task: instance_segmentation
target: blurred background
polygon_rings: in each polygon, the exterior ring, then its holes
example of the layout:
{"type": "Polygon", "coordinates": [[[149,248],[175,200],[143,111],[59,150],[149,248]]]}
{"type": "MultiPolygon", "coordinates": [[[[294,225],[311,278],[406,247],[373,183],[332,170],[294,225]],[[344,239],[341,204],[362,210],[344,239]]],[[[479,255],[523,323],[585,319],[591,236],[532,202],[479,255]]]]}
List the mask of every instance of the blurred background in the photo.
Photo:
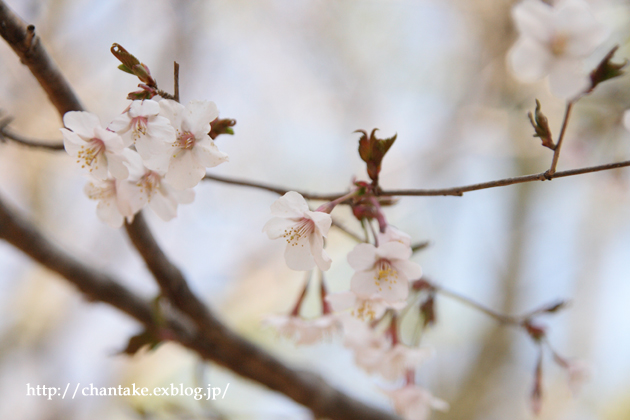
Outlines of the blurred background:
{"type": "MultiPolygon", "coordinates": [[[[547,170],[552,152],[540,146],[526,117],[537,97],[557,134],[565,104],[549,95],[546,83],[518,84],[506,67],[505,55],[517,37],[510,18],[511,0],[232,1],[119,0],[8,0],[8,5],[35,28],[86,107],[108,123],[127,106],[126,96],[138,82],[119,70],[109,48],[116,41],[146,63],[162,88],[172,90],[172,61],[180,62],[181,102],[202,98],[216,102],[223,118],[236,118],[235,136],[219,136],[217,146],[230,155],[230,162],[210,170],[213,174],[243,178],[311,192],[346,192],[353,177],[368,179],[357,151],[357,129],[379,128],[382,137],[399,136],[384,161],[381,182],[384,188],[451,187],[547,170]]],[[[390,223],[431,246],[413,256],[431,280],[502,312],[518,314],[559,298],[573,302],[568,309],[542,320],[549,328],[550,341],[560,354],[588,362],[594,373],[578,395],[572,397],[565,372],[546,355],[544,362],[544,404],[540,419],[630,419],[630,190],[630,168],[593,174],[468,193],[463,197],[407,197],[385,211],[390,223]]],[[[141,327],[109,306],[86,302],[73,287],[0,241],[0,419],[310,419],[312,414],[288,399],[199,359],[176,345],[166,344],[154,352],[131,357],[116,355],[141,327]],[[202,402],[180,397],[85,397],[69,400],[26,397],[26,385],[157,386],[230,386],[224,400],[202,402]]],[[[231,327],[292,365],[316,371],[350,394],[381,407],[391,406],[378,387],[387,385],[354,367],[351,354],[334,338],[320,345],[297,347],[260,323],[265,314],[289,312],[306,279],[303,273],[290,271],[284,263],[282,241],[269,241],[261,231],[276,196],[270,192],[209,182],[198,185],[194,204],[179,207],[179,216],[167,224],[147,210],[148,219],[163,248],[186,273],[193,289],[208,301],[231,327]]],[[[421,344],[435,348],[436,356],[421,367],[418,382],[452,405],[449,413],[433,415],[437,419],[534,419],[529,406],[537,349],[522,332],[500,326],[486,316],[445,297],[437,297],[437,324],[423,335],[421,344]]],[[[0,143],[0,195],[35,221],[59,246],[96,268],[115,274],[136,292],[150,299],[158,290],[122,230],[111,229],[96,218],[95,203],[82,193],[86,180],[64,151],[55,153],[0,143]]],[[[604,84],[576,106],[558,167],[562,170],[629,159],[630,134],[621,125],[622,112],[630,106],[630,78],[624,77],[604,84]]],[[[0,43],[0,109],[15,118],[10,128],[30,137],[60,140],[61,121],[36,82],[6,44],[0,43]]],[[[590,63],[593,67],[614,44],[621,44],[618,58],[628,57],[630,5],[624,1],[590,1],[612,35],[590,63]]],[[[326,244],[334,263],[326,278],[334,292],[348,289],[352,271],[344,258],[356,243],[335,229],[326,244]]],[[[333,212],[350,230],[361,231],[346,208],[333,212]]],[[[317,313],[316,296],[311,296],[305,315],[317,313]]]]}

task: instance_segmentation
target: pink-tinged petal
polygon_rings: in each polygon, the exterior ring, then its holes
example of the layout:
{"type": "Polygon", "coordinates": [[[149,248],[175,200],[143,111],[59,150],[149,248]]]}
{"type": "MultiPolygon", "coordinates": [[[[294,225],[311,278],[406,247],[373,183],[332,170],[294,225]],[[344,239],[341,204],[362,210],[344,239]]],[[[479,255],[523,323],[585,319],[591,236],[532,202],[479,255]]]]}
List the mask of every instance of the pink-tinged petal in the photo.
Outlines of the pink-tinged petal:
{"type": "Polygon", "coordinates": [[[399,275],[399,276],[395,283],[389,283],[381,282],[381,284],[378,291],[378,295],[383,299],[391,303],[395,303],[406,300],[408,296],[409,292],[409,284],[407,278],[403,275],[399,275]]]}
{"type": "Polygon", "coordinates": [[[533,82],[541,79],[549,73],[553,59],[552,55],[548,49],[540,44],[528,38],[521,37],[508,53],[508,61],[515,76],[520,80],[524,82],[533,82]]]}
{"type": "Polygon", "coordinates": [[[108,224],[110,227],[117,228],[121,227],[124,219],[123,216],[119,210],[116,202],[116,198],[117,197],[113,196],[107,199],[100,200],[97,206],[97,215],[99,219],[108,224]]]}
{"type": "Polygon", "coordinates": [[[182,130],[192,132],[196,138],[200,139],[207,135],[210,131],[210,123],[218,117],[219,113],[218,109],[215,103],[210,101],[205,101],[195,100],[190,102],[186,107],[187,112],[182,123],[182,130]]]}
{"type": "Polygon", "coordinates": [[[154,194],[151,198],[149,203],[149,207],[164,221],[168,221],[172,219],[177,216],[177,207],[178,203],[171,197],[160,194],[154,194]]]}
{"type": "Polygon", "coordinates": [[[298,193],[293,191],[289,191],[277,200],[271,205],[271,214],[276,217],[293,218],[300,218],[304,217],[305,213],[309,211],[308,205],[303,197],[298,193]]]}
{"type": "Polygon", "coordinates": [[[556,60],[551,71],[549,79],[549,87],[553,95],[565,99],[569,99],[574,97],[587,89],[590,85],[590,77],[582,69],[582,64],[580,60],[567,58],[562,60],[556,60]]]}
{"type": "Polygon", "coordinates": [[[104,180],[108,178],[108,162],[107,158],[104,153],[99,153],[92,162],[91,166],[87,166],[91,175],[100,180],[104,180]]]}
{"type": "Polygon", "coordinates": [[[315,212],[311,211],[307,211],[305,215],[306,217],[311,219],[315,224],[316,229],[322,237],[326,237],[330,228],[332,223],[332,219],[330,214],[322,212],[316,211],[315,212]]]}
{"type": "Polygon", "coordinates": [[[166,143],[173,143],[176,138],[176,133],[175,129],[167,118],[160,116],[155,116],[149,120],[147,127],[147,135],[154,138],[155,142],[159,140],[166,143]]]}
{"type": "Polygon", "coordinates": [[[127,179],[129,175],[128,167],[125,164],[125,159],[122,154],[116,154],[105,152],[107,160],[108,169],[112,176],[117,179],[122,180],[127,179]]]}
{"type": "Polygon", "coordinates": [[[170,153],[172,149],[170,146],[167,146],[170,150],[162,154],[156,154],[147,158],[143,158],[144,165],[148,168],[163,175],[167,173],[170,163],[172,155],[170,153]]]}
{"type": "Polygon", "coordinates": [[[276,239],[282,237],[290,228],[296,224],[296,222],[290,219],[276,217],[269,220],[264,226],[262,231],[267,233],[268,237],[271,239],[276,239]]]}
{"type": "Polygon", "coordinates": [[[198,140],[192,150],[193,153],[199,162],[205,167],[215,167],[224,162],[229,161],[228,155],[220,151],[213,141],[207,136],[201,140],[198,140]]]}
{"type": "Polygon", "coordinates": [[[331,307],[334,312],[340,312],[354,307],[357,302],[357,298],[356,294],[350,291],[347,291],[338,293],[328,294],[325,299],[329,303],[331,307]]]}
{"type": "Polygon", "coordinates": [[[127,167],[129,172],[129,179],[133,181],[137,181],[143,176],[145,172],[145,168],[143,164],[142,159],[138,153],[130,149],[124,149],[121,153],[124,159],[123,162],[127,167]]]}
{"type": "Polygon", "coordinates": [[[108,129],[120,134],[124,133],[130,130],[131,124],[131,119],[127,113],[123,113],[118,116],[108,125],[108,129]]]}
{"type": "Polygon", "coordinates": [[[571,28],[573,32],[569,32],[565,53],[570,56],[577,57],[581,57],[585,58],[589,56],[610,36],[610,31],[604,26],[595,21],[591,22],[591,23],[580,28],[571,28]]]}
{"type": "Polygon", "coordinates": [[[177,203],[182,204],[189,204],[193,202],[195,197],[195,192],[193,189],[177,190],[172,188],[165,183],[167,182],[163,182],[162,187],[167,190],[169,195],[173,197],[177,203]]]}
{"type": "Polygon", "coordinates": [[[407,260],[399,260],[392,263],[396,270],[402,273],[410,280],[419,280],[422,276],[422,269],[420,265],[414,262],[407,260]]]}
{"type": "Polygon", "coordinates": [[[411,246],[411,237],[407,234],[399,230],[392,225],[388,225],[384,234],[379,232],[378,237],[379,243],[383,243],[395,241],[400,242],[407,246],[411,246]]]}
{"type": "Polygon", "coordinates": [[[553,34],[553,8],[539,0],[526,0],[513,7],[512,12],[512,16],[520,34],[525,37],[532,38],[541,43],[545,43],[550,40],[553,34]]]}
{"type": "Polygon", "coordinates": [[[305,271],[313,269],[316,265],[313,257],[311,253],[310,245],[307,238],[302,238],[294,244],[288,245],[285,250],[285,260],[288,267],[293,270],[300,271],[305,271]]]}
{"type": "Polygon", "coordinates": [[[410,258],[412,254],[412,251],[410,247],[400,242],[395,241],[393,242],[388,242],[379,245],[376,249],[376,253],[377,259],[382,258],[387,259],[391,261],[398,260],[406,260],[410,258]]]}
{"type": "Polygon", "coordinates": [[[124,143],[121,137],[116,133],[107,130],[100,127],[95,128],[95,137],[103,141],[104,144],[107,151],[114,153],[119,154],[125,149],[124,143]]]}
{"type": "Polygon", "coordinates": [[[121,207],[126,216],[128,216],[128,212],[134,214],[140,211],[148,202],[148,192],[136,183],[127,181],[123,181],[118,184],[117,193],[119,202],[124,203],[121,207]]]}
{"type": "Polygon", "coordinates": [[[186,108],[178,102],[171,100],[166,99],[159,101],[160,109],[160,115],[168,119],[172,125],[175,129],[179,129],[181,127],[184,114],[186,112],[186,108]]]}
{"type": "Polygon", "coordinates": [[[140,116],[148,117],[157,115],[160,111],[160,106],[158,102],[151,100],[136,100],[132,102],[130,107],[129,112],[130,117],[134,118],[140,116]]]}
{"type": "Polygon", "coordinates": [[[63,120],[65,126],[84,139],[88,140],[94,137],[94,131],[96,127],[100,127],[100,121],[98,117],[92,113],[81,111],[69,111],[64,115],[63,120]]]}
{"type": "Polygon", "coordinates": [[[349,265],[355,270],[361,271],[368,270],[372,269],[376,261],[376,248],[371,244],[363,243],[358,245],[348,254],[347,258],[349,265]]]}
{"type": "MultiPolygon", "coordinates": [[[[148,136],[141,136],[136,140],[135,145],[137,151],[143,159],[147,160],[156,159],[157,162],[166,163],[170,161],[171,154],[173,150],[173,147],[165,142],[159,140],[148,136]]],[[[168,165],[161,165],[167,169],[168,165]]]]}
{"type": "Polygon", "coordinates": [[[165,178],[168,183],[176,189],[181,190],[191,188],[197,185],[202,178],[204,177],[206,172],[204,167],[195,159],[193,153],[188,150],[183,150],[181,149],[177,151],[175,156],[171,158],[165,178]]]}
{"type": "Polygon", "coordinates": [[[312,255],[318,268],[322,271],[326,271],[330,269],[331,264],[332,260],[331,259],[323,248],[323,237],[315,233],[308,236],[312,255]]]}
{"type": "Polygon", "coordinates": [[[64,128],[59,129],[62,133],[65,151],[71,156],[76,158],[81,147],[86,145],[86,143],[83,139],[73,132],[68,130],[64,128]]]}
{"type": "Polygon", "coordinates": [[[351,280],[351,291],[355,293],[360,298],[366,299],[374,295],[379,294],[379,285],[375,278],[377,277],[374,270],[368,271],[356,271],[351,280]]]}

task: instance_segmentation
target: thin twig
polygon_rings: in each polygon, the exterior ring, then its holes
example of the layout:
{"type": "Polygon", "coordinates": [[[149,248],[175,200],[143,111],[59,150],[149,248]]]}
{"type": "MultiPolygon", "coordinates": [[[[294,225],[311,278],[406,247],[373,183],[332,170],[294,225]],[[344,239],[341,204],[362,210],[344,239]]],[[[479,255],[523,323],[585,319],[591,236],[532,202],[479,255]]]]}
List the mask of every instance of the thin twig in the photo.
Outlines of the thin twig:
{"type": "Polygon", "coordinates": [[[180,102],[179,83],[179,65],[175,60],[174,63],[174,99],[176,102],[180,102]]]}
{"type": "Polygon", "coordinates": [[[546,173],[550,180],[556,170],[557,164],[559,159],[561,147],[562,146],[565,135],[574,101],[569,101],[566,107],[561,129],[556,146],[554,150],[552,161],[550,168],[546,173]]]}
{"type": "Polygon", "coordinates": [[[327,194],[315,194],[274,186],[259,182],[234,179],[216,175],[207,174],[204,178],[206,180],[210,180],[235,185],[256,188],[272,192],[281,195],[283,195],[290,191],[295,191],[301,194],[306,199],[328,201],[338,198],[346,194],[347,193],[327,194]]]}
{"type": "Polygon", "coordinates": [[[16,143],[26,146],[45,149],[55,151],[64,150],[64,145],[57,140],[39,140],[24,137],[15,133],[7,127],[10,118],[7,117],[0,122],[0,142],[10,140],[16,143]]]}

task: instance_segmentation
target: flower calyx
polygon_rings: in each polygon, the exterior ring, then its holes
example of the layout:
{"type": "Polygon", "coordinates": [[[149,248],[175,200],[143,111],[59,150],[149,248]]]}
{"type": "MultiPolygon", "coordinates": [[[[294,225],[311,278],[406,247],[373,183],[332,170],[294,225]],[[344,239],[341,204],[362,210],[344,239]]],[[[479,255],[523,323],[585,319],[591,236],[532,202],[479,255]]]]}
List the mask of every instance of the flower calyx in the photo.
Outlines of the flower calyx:
{"type": "Polygon", "coordinates": [[[621,76],[625,73],[623,70],[628,64],[628,60],[626,59],[621,63],[615,63],[611,62],[612,58],[619,47],[617,44],[602,60],[599,64],[590,74],[591,88],[585,93],[589,93],[593,91],[597,85],[605,81],[621,76]]]}
{"type": "Polygon", "coordinates": [[[356,130],[355,133],[361,133],[362,135],[359,141],[359,145],[358,149],[361,159],[366,162],[368,175],[372,181],[373,186],[378,186],[378,179],[381,168],[381,162],[387,152],[397,138],[397,134],[389,138],[383,139],[376,138],[375,133],[378,129],[374,128],[369,136],[365,130],[356,130]]]}
{"type": "Polygon", "coordinates": [[[546,116],[542,113],[541,108],[540,102],[536,98],[536,107],[533,115],[529,111],[528,116],[533,127],[534,127],[535,131],[534,137],[538,137],[542,140],[542,145],[552,150],[556,150],[556,145],[553,141],[551,131],[548,124],[548,120],[546,116]]]}
{"type": "Polygon", "coordinates": [[[208,134],[213,140],[217,137],[222,134],[234,135],[234,130],[231,128],[236,125],[236,120],[232,119],[221,119],[217,118],[211,122],[211,129],[208,134]]]}

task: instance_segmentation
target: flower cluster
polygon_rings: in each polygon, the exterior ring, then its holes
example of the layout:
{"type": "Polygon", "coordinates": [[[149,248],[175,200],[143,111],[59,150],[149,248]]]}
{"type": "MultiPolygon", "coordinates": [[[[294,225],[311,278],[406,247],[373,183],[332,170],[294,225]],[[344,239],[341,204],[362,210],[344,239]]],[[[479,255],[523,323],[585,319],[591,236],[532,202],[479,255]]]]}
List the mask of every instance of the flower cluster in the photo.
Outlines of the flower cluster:
{"type": "Polygon", "coordinates": [[[609,31],[596,20],[588,3],[583,0],[561,0],[552,6],[540,0],[524,0],[512,9],[512,15],[520,36],[508,55],[508,61],[517,78],[525,82],[531,82],[549,76],[549,84],[552,94],[562,98],[572,98],[588,90],[591,83],[588,72],[584,70],[583,63],[608,37],[609,31]]]}
{"type": "Polygon", "coordinates": [[[147,100],[134,100],[125,111],[104,128],[96,115],[86,112],[69,112],[64,115],[65,128],[61,129],[66,150],[92,178],[85,191],[89,198],[98,200],[97,213],[100,219],[113,227],[120,227],[125,219],[130,220],[147,204],[162,220],[168,221],[176,216],[178,205],[191,203],[194,198],[193,188],[204,178],[206,168],[216,166],[228,160],[227,155],[219,150],[210,136],[211,122],[218,118],[218,110],[215,104],[209,101],[191,101],[186,107],[173,100],[163,99],[159,101],[147,100]]]}

